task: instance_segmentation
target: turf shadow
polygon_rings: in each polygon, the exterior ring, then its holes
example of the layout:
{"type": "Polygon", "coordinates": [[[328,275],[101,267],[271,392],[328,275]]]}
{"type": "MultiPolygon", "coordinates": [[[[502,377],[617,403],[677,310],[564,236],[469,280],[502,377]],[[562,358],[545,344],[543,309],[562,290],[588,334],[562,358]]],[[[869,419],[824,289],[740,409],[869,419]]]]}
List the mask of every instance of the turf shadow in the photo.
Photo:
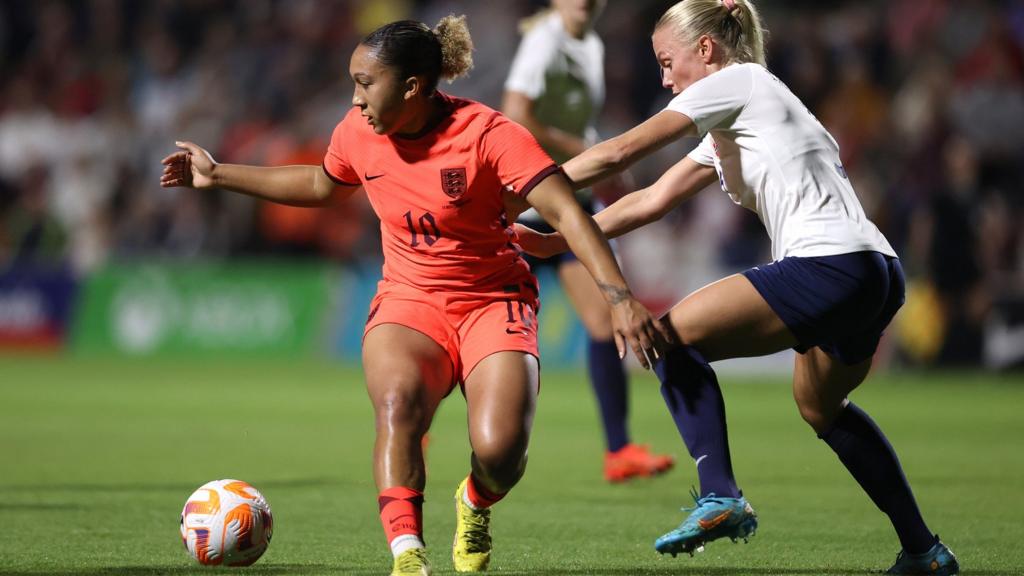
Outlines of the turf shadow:
{"type": "MultiPolygon", "coordinates": [[[[40,570],[10,571],[0,569],[0,576],[144,576],[183,576],[187,575],[240,574],[239,568],[219,567],[203,567],[191,565],[189,566],[131,566],[71,569],[69,568],[40,570]]],[[[309,564],[259,564],[244,568],[244,574],[261,575],[279,575],[306,574],[313,572],[329,571],[341,574],[358,574],[358,572],[348,571],[343,567],[309,564]]]]}
{"type": "MultiPolygon", "coordinates": [[[[601,576],[769,576],[803,576],[807,575],[836,576],[878,576],[882,570],[875,569],[811,568],[786,569],[762,567],[667,567],[637,567],[628,569],[583,567],[566,569],[562,568],[548,570],[510,571],[499,571],[495,573],[504,576],[574,576],[578,575],[601,576]]],[[[965,572],[973,576],[1006,576],[1007,572],[991,570],[969,570],[965,572]]]]}
{"type": "MultiPolygon", "coordinates": [[[[781,569],[761,567],[662,567],[637,567],[629,569],[584,567],[568,569],[534,570],[525,571],[513,570],[494,570],[492,574],[504,576],[575,576],[580,575],[603,576],[798,576],[810,575],[833,576],[855,576],[878,575],[880,570],[848,570],[840,568],[811,568],[781,569]]],[[[0,576],[170,576],[225,574],[241,574],[237,568],[182,566],[177,567],[155,566],[125,566],[107,568],[17,571],[0,570],[0,576]]],[[[244,574],[278,575],[305,574],[324,571],[351,576],[380,576],[380,570],[360,569],[351,569],[343,566],[306,564],[264,564],[244,568],[244,574]]],[[[971,576],[1007,576],[1008,572],[992,570],[967,570],[971,576]]]]}
{"type": "Polygon", "coordinates": [[[83,510],[88,507],[79,504],[65,503],[32,503],[0,502],[0,512],[17,512],[21,511],[36,512],[56,511],[61,512],[72,510],[83,510]]]}
{"type": "MultiPolygon", "coordinates": [[[[22,484],[0,485],[0,493],[11,492],[142,492],[171,491],[189,493],[198,487],[192,483],[77,483],[65,484],[22,484]]],[[[339,486],[356,483],[345,481],[339,478],[321,478],[300,478],[284,480],[275,480],[259,482],[258,486],[261,490],[285,488],[299,488],[333,486],[339,486]]]]}
{"type": "Polygon", "coordinates": [[[143,492],[166,491],[189,491],[197,488],[191,484],[177,483],[173,484],[167,483],[98,483],[94,484],[82,483],[68,483],[64,484],[38,484],[8,485],[0,486],[0,493],[27,492],[83,492],[88,493],[111,492],[143,492]]]}

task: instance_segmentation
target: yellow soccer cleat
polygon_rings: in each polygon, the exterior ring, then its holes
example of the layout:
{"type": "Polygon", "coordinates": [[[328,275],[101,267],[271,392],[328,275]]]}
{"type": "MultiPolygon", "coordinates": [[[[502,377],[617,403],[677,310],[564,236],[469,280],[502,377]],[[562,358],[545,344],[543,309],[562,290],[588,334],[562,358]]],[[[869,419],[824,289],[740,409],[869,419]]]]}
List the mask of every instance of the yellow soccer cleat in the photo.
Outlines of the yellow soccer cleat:
{"type": "Polygon", "coordinates": [[[490,509],[475,510],[466,504],[463,498],[468,481],[467,477],[458,487],[454,496],[456,511],[456,530],[454,539],[452,556],[454,566],[457,572],[477,572],[486,571],[489,564],[491,549],[491,539],[489,531],[490,515],[490,509]]]}
{"type": "Polygon", "coordinates": [[[425,548],[412,548],[403,552],[398,556],[394,560],[393,570],[390,576],[430,576],[432,572],[429,561],[428,561],[425,548]]]}

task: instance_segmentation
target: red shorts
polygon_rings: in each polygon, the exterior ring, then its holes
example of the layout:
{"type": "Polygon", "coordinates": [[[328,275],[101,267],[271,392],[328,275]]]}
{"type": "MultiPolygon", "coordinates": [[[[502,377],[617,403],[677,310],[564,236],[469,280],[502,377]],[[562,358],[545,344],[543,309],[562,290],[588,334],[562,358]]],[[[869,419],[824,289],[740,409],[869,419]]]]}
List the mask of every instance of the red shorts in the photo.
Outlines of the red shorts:
{"type": "Polygon", "coordinates": [[[454,378],[451,386],[462,383],[480,361],[493,353],[504,351],[521,351],[539,358],[536,314],[539,302],[534,286],[510,287],[505,298],[490,294],[483,296],[478,294],[457,292],[427,292],[402,284],[383,280],[378,283],[378,291],[371,304],[369,316],[364,331],[364,337],[373,328],[382,324],[398,324],[425,334],[447,351],[452,363],[454,378]]]}

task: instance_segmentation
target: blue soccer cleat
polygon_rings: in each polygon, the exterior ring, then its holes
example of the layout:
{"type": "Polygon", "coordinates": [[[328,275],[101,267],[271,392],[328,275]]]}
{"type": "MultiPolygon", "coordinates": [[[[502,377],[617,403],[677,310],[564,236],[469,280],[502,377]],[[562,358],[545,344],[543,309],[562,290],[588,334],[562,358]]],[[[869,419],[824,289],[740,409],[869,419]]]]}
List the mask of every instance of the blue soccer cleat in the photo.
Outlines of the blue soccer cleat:
{"type": "Polygon", "coordinates": [[[741,538],[745,541],[754,534],[758,525],[757,515],[744,497],[735,498],[717,497],[713,494],[700,498],[694,490],[690,492],[696,503],[695,508],[682,508],[692,512],[680,526],[657,539],[655,543],[655,549],[662,554],[668,553],[675,557],[678,553],[688,553],[692,556],[695,551],[702,551],[704,544],[720,538],[727,537],[734,541],[741,538]]]}
{"type": "Polygon", "coordinates": [[[893,566],[887,570],[886,574],[910,576],[924,575],[933,576],[947,576],[959,574],[959,567],[957,559],[949,548],[940,541],[936,534],[936,542],[927,552],[920,554],[910,554],[903,550],[900,551],[893,566]]]}

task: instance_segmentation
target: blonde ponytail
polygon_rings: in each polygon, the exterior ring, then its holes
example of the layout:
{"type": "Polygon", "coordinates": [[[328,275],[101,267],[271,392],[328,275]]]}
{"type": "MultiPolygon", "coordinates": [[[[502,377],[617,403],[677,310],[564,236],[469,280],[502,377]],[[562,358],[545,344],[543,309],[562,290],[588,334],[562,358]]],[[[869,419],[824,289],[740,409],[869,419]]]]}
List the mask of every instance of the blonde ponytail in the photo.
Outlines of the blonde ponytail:
{"type": "Polygon", "coordinates": [[[767,32],[762,23],[758,11],[751,0],[682,0],[669,8],[659,20],[655,27],[656,30],[669,25],[679,39],[688,43],[696,40],[706,34],[715,39],[727,52],[727,62],[750,62],[766,65],[765,47],[767,32]]]}

